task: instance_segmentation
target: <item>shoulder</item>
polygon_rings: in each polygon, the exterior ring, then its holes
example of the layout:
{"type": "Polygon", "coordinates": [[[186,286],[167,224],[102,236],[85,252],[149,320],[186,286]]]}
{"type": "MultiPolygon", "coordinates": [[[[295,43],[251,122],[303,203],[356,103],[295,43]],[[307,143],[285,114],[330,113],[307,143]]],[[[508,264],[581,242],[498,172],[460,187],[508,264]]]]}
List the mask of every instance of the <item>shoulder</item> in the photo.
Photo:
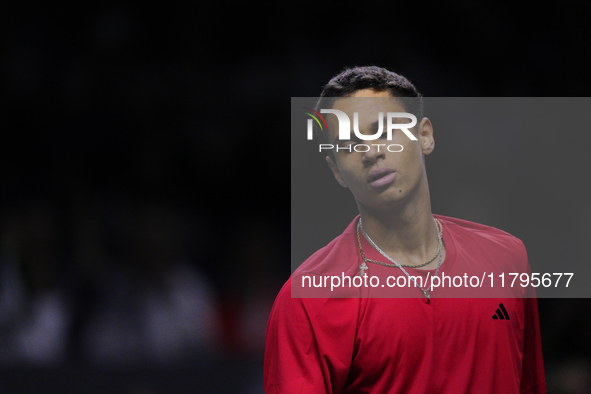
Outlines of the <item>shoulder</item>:
{"type": "Polygon", "coordinates": [[[340,286],[342,282],[349,281],[358,274],[362,259],[359,251],[356,227],[358,220],[357,216],[347,227],[343,233],[334,239],[327,245],[316,252],[302,263],[292,274],[290,278],[291,296],[298,298],[354,298],[359,296],[359,287],[353,286],[340,286]]]}
{"type": "Polygon", "coordinates": [[[310,297],[310,293],[302,297],[298,295],[296,285],[296,295],[293,294],[292,282],[294,278],[292,275],[287,281],[278,294],[271,311],[269,322],[269,326],[276,324],[281,321],[283,325],[287,325],[295,327],[317,325],[318,321],[325,322],[321,324],[330,324],[326,322],[327,316],[333,319],[338,316],[337,320],[344,319],[350,323],[351,319],[356,320],[360,302],[359,298],[343,297],[326,297],[326,293],[320,293],[323,297],[310,297]]]}
{"type": "Polygon", "coordinates": [[[505,253],[518,256],[527,260],[527,256],[524,244],[520,239],[503,230],[493,227],[461,219],[453,218],[440,215],[433,215],[442,223],[444,227],[449,233],[458,247],[471,247],[478,248],[482,251],[486,252],[505,253]]]}
{"type": "Polygon", "coordinates": [[[317,310],[322,309],[322,306],[327,302],[327,298],[308,298],[292,297],[292,282],[293,276],[288,279],[279,292],[274,303],[271,314],[274,314],[282,316],[282,318],[290,320],[295,317],[294,312],[296,311],[312,309],[313,310],[317,310]]]}
{"type": "Polygon", "coordinates": [[[335,275],[355,273],[359,264],[360,257],[356,232],[356,228],[358,217],[356,217],[347,227],[343,233],[334,239],[328,244],[317,251],[300,265],[295,271],[293,275],[297,276],[305,274],[326,275],[335,275]]]}

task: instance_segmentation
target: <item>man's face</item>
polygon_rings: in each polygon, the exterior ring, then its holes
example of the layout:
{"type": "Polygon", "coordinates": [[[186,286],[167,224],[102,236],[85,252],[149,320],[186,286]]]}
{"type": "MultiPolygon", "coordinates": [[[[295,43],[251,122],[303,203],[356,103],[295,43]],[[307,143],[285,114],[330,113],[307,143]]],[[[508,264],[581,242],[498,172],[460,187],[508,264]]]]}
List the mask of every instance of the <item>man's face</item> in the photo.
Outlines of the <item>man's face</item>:
{"type": "MultiPolygon", "coordinates": [[[[332,144],[342,147],[354,146],[359,143],[370,146],[368,152],[358,152],[339,149],[338,153],[334,149],[335,159],[327,157],[327,161],[337,180],[341,185],[350,189],[359,204],[366,207],[381,208],[388,208],[408,200],[414,196],[421,187],[427,188],[423,156],[430,153],[434,146],[431,123],[428,119],[419,120],[413,131],[419,141],[413,141],[399,129],[393,129],[392,140],[387,140],[387,112],[406,112],[402,104],[387,92],[377,92],[367,89],[357,91],[354,95],[336,101],[333,108],[345,112],[351,121],[351,141],[338,140],[338,123],[335,116],[327,116],[329,135],[332,144]],[[361,140],[356,137],[353,128],[354,111],[359,114],[359,131],[363,134],[374,135],[378,128],[378,115],[381,111],[384,116],[382,137],[376,140],[361,140]],[[386,147],[395,144],[402,145],[402,152],[390,152],[386,147]],[[384,144],[379,147],[371,144],[384,144]]],[[[409,119],[395,119],[392,123],[408,123],[409,119]]],[[[400,147],[392,146],[390,150],[397,151],[400,147]]],[[[359,150],[367,150],[367,147],[358,146],[359,150]]]]}

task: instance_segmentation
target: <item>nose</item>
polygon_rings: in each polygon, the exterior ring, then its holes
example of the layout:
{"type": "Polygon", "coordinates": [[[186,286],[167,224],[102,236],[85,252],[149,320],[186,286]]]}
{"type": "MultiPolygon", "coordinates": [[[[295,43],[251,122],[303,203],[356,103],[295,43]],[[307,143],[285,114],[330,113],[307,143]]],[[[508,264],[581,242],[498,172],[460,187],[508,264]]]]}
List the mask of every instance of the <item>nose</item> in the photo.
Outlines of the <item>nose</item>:
{"type": "Polygon", "coordinates": [[[363,156],[363,160],[364,164],[371,164],[375,163],[379,159],[385,159],[385,148],[386,150],[385,144],[366,144],[369,146],[369,150],[366,151],[363,156]]]}

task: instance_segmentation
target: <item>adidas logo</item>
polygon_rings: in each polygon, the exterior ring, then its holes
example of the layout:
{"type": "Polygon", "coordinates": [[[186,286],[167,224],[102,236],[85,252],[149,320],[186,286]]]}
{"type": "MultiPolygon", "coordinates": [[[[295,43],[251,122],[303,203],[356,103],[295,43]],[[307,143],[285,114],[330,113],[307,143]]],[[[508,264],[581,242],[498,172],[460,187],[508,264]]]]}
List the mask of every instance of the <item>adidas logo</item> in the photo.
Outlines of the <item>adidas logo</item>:
{"type": "Polygon", "coordinates": [[[506,309],[505,308],[502,303],[498,305],[500,306],[499,307],[496,311],[496,314],[492,316],[492,319],[501,320],[510,320],[509,316],[506,309]]]}

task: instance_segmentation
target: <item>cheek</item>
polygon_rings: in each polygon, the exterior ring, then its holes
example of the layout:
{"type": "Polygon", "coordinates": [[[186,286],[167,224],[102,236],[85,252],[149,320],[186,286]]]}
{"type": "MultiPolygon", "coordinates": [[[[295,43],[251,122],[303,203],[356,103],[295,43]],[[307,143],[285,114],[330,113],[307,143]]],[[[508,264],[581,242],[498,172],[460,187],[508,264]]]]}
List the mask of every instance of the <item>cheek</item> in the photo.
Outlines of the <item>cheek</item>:
{"type": "Polygon", "coordinates": [[[407,142],[409,143],[403,144],[404,148],[402,152],[397,153],[400,159],[412,166],[422,166],[422,151],[420,145],[416,142],[407,142]]]}
{"type": "Polygon", "coordinates": [[[350,185],[352,185],[358,183],[358,181],[356,177],[355,177],[353,173],[347,171],[341,172],[341,173],[346,182],[350,185]]]}
{"type": "Polygon", "coordinates": [[[341,174],[343,178],[350,187],[354,187],[357,185],[363,184],[364,182],[363,176],[357,171],[351,168],[341,168],[341,174]]]}

